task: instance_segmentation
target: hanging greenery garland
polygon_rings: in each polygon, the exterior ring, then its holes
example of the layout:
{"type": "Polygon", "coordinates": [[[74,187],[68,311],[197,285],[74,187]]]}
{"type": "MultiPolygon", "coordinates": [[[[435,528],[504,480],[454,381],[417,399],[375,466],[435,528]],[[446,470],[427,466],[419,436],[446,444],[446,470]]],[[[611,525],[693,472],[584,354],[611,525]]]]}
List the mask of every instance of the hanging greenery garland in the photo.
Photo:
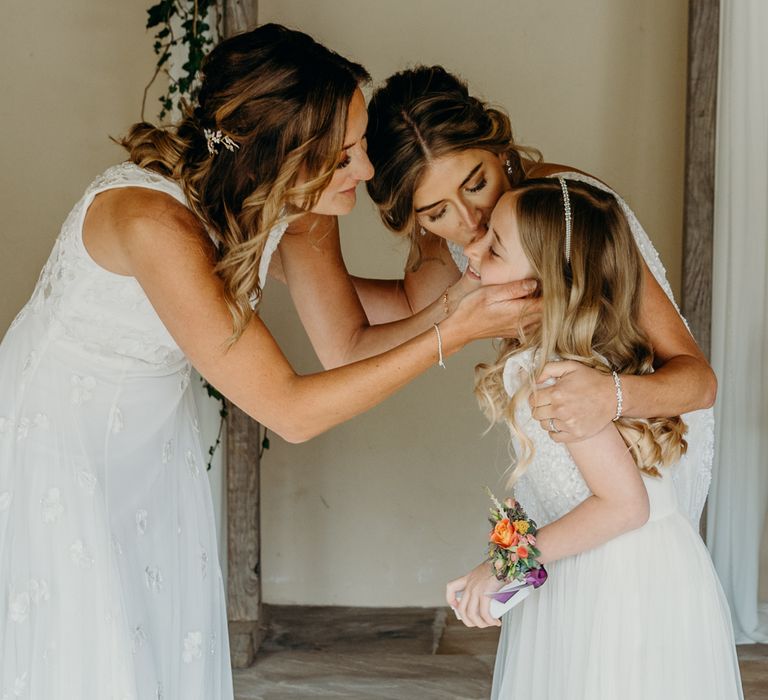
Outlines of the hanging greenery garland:
{"type": "Polygon", "coordinates": [[[185,103],[191,103],[199,88],[198,74],[206,53],[214,45],[221,19],[220,9],[216,0],[161,0],[148,9],[147,29],[155,29],[153,49],[158,58],[154,74],[145,89],[142,104],[142,120],[144,115],[148,90],[162,72],[168,79],[167,90],[159,98],[162,108],[159,114],[160,121],[175,109],[183,111],[185,103]],[[172,57],[176,63],[181,63],[180,71],[168,71],[172,57]]]}

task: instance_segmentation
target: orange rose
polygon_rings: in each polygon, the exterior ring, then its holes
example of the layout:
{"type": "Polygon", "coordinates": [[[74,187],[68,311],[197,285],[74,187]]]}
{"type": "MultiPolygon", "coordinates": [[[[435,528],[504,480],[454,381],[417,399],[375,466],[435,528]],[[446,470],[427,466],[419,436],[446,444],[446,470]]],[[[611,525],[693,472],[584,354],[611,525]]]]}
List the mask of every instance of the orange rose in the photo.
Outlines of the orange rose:
{"type": "Polygon", "coordinates": [[[527,559],[529,555],[529,551],[528,550],[524,545],[520,545],[519,547],[518,545],[516,552],[518,556],[522,559],[527,559]]]}
{"type": "Polygon", "coordinates": [[[516,545],[519,540],[519,538],[508,518],[504,518],[496,524],[493,531],[490,536],[490,541],[493,543],[505,548],[516,545]]]}

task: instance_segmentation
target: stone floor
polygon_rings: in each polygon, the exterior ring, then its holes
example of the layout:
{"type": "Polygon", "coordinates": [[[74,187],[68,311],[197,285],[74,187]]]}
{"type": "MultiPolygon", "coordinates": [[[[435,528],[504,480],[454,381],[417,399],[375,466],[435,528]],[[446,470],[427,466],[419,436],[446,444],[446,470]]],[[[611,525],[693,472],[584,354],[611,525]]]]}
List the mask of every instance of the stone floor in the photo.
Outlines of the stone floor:
{"type": "MultiPolygon", "coordinates": [[[[464,627],[443,609],[407,608],[385,609],[324,607],[268,606],[269,631],[253,668],[235,672],[235,693],[237,700],[296,700],[319,698],[343,698],[351,700],[483,700],[488,698],[498,629],[474,630],[464,627]]],[[[746,700],[768,700],[768,644],[738,647],[746,700]]]]}

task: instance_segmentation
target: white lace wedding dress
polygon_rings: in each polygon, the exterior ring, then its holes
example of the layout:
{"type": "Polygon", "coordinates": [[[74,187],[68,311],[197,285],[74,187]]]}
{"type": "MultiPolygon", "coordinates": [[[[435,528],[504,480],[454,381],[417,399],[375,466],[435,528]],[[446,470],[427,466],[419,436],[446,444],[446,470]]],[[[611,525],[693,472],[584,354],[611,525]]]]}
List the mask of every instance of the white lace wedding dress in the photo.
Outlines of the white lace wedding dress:
{"type": "Polygon", "coordinates": [[[186,202],[177,184],[129,163],[110,168],[91,185],[66,220],[30,301],[15,318],[0,347],[0,699],[44,700],[229,700],[233,697],[224,593],[217,552],[212,505],[190,383],[190,364],[159,319],[136,279],[106,272],[89,257],[81,237],[84,214],[96,194],[110,188],[137,186],[158,190],[186,202]]]}
{"type": "MultiPolygon", "coordinates": [[[[651,505],[650,519],[644,526],[579,555],[564,558],[547,566],[549,577],[546,583],[503,617],[493,683],[492,700],[582,700],[739,700],[743,697],[728,605],[704,543],[678,504],[671,476],[677,466],[662,469],[663,478],[643,477],[651,505]]],[[[515,496],[540,527],[564,516],[591,494],[565,446],[554,442],[533,418],[526,401],[516,416],[535,447],[534,459],[515,485],[515,496]]],[[[524,376],[531,376],[531,352],[509,358],[504,371],[505,388],[512,395],[524,376]]]]}
{"type": "MultiPolygon", "coordinates": [[[[676,467],[672,476],[678,501],[682,511],[697,529],[710,485],[714,450],[714,418],[713,409],[709,408],[687,413],[682,416],[688,426],[687,440],[689,445],[687,453],[676,467]]],[[[589,176],[576,172],[566,171],[549,176],[585,182],[614,195],[627,219],[639,250],[654,277],[677,309],[664,267],[655,248],[635,215],[623,199],[603,183],[589,176]]],[[[457,244],[449,242],[448,246],[454,261],[461,272],[465,271],[468,261],[457,244]]]]}

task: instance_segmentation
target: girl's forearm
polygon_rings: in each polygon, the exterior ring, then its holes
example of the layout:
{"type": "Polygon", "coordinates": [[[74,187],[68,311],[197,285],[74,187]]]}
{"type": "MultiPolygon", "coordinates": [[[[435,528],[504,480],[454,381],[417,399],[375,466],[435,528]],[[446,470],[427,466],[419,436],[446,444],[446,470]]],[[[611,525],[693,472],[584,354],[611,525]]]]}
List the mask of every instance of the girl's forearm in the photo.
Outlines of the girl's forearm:
{"type": "Polygon", "coordinates": [[[592,495],[571,511],[561,518],[540,529],[537,536],[537,546],[542,553],[539,560],[544,564],[587,551],[603,544],[627,532],[642,526],[647,520],[647,505],[609,501],[592,495]]]}

